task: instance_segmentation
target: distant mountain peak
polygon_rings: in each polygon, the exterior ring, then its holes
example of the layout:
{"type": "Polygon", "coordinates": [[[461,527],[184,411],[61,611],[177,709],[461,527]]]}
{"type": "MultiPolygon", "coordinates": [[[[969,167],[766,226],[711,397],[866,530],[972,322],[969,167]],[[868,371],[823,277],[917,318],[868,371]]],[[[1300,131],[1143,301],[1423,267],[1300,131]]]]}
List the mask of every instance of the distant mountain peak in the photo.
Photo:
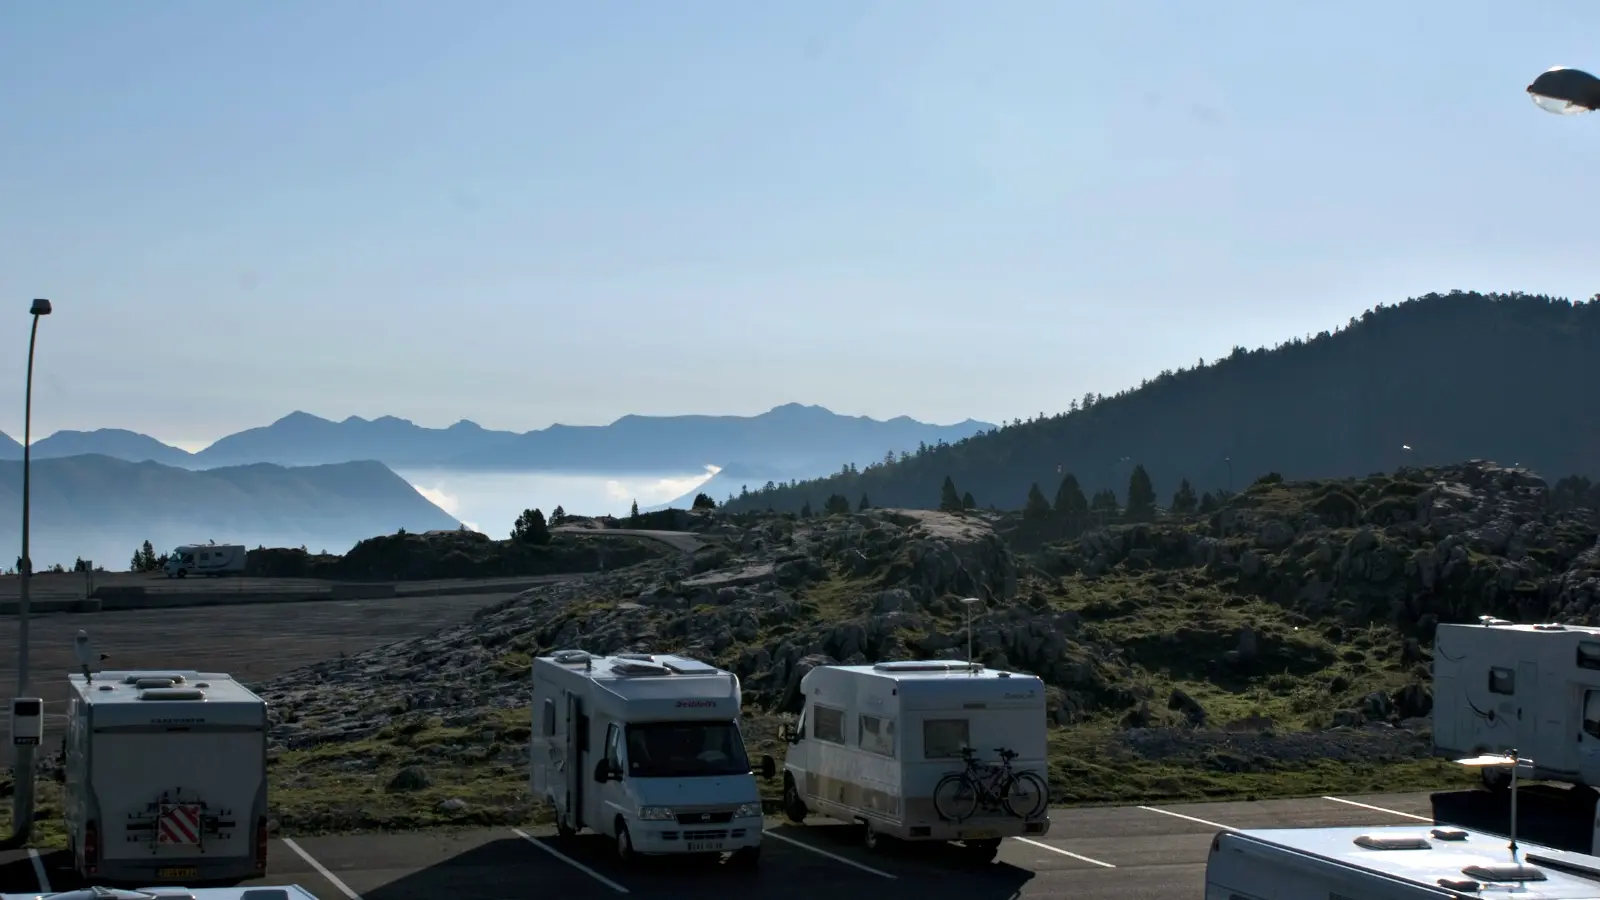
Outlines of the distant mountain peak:
{"type": "Polygon", "coordinates": [[[296,410],[273,422],[272,426],[287,425],[302,425],[333,424],[330,420],[302,411],[296,410]]]}

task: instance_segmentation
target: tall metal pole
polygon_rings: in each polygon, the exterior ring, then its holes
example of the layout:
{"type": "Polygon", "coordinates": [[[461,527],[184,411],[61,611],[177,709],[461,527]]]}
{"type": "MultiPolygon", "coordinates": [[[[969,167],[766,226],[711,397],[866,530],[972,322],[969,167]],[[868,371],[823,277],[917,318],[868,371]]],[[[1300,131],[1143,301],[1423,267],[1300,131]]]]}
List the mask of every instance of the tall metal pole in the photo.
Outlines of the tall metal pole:
{"type": "MultiPolygon", "coordinates": [[[[22,512],[21,537],[22,566],[19,573],[18,634],[18,671],[16,697],[27,696],[30,673],[30,585],[32,570],[30,551],[31,399],[35,349],[40,315],[36,311],[32,316],[26,375],[21,508],[22,512]]],[[[35,777],[34,746],[13,746],[14,794],[12,820],[12,842],[25,843],[30,836],[34,811],[35,777]]]]}

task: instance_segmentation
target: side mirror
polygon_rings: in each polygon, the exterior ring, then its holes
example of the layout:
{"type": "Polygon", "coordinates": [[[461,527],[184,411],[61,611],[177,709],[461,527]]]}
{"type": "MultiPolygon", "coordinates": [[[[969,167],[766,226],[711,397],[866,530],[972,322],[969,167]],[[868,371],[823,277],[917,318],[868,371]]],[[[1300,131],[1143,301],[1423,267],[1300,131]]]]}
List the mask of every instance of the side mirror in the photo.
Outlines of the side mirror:
{"type": "Polygon", "coordinates": [[[785,723],[779,725],[777,729],[777,738],[791,744],[796,743],[797,733],[795,727],[791,724],[785,723]]]}
{"type": "Polygon", "coordinates": [[[769,780],[775,777],[777,769],[775,761],[772,756],[764,754],[761,758],[761,774],[763,778],[769,780]]]}
{"type": "Polygon", "coordinates": [[[604,783],[611,780],[612,770],[607,759],[602,758],[598,760],[594,772],[594,781],[597,783],[604,783]]]}

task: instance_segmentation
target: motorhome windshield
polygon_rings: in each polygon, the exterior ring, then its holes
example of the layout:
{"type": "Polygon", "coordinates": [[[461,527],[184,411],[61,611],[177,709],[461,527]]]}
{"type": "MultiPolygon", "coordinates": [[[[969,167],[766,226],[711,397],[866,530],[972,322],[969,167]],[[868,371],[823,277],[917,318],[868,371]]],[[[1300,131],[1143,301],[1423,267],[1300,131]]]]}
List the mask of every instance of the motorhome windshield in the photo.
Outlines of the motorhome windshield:
{"type": "Polygon", "coordinates": [[[741,734],[735,722],[661,722],[628,725],[626,729],[628,754],[627,765],[628,776],[645,778],[744,775],[751,771],[741,734]]]}
{"type": "Polygon", "coordinates": [[[186,553],[182,547],[173,550],[169,555],[169,560],[174,561],[193,562],[193,555],[192,551],[186,553]]]}

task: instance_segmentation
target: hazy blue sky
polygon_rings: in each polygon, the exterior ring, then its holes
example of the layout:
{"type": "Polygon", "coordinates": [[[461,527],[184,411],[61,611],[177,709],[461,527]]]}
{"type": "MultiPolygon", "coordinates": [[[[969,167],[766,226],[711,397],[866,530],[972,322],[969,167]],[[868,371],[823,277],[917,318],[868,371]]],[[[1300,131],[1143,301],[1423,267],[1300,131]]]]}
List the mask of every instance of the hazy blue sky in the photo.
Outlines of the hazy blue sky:
{"type": "Polygon", "coordinates": [[[0,7],[0,295],[6,309],[0,429],[19,434],[27,300],[48,295],[58,306],[40,342],[37,429],[125,426],[191,445],[301,409],[335,418],[395,414],[436,426],[466,417],[497,428],[604,422],[624,413],[756,412],[793,399],[851,413],[951,421],[1057,411],[1088,390],[1111,393],[1161,369],[1337,325],[1376,303],[1449,288],[1541,291],[1585,299],[1600,289],[1591,219],[1600,183],[1600,115],[1567,119],[1539,112],[1522,88],[1554,63],[1600,68],[1600,17],[1592,0],[1409,0],[1394,2],[960,0],[599,3],[329,0],[10,1],[0,7]]]}

